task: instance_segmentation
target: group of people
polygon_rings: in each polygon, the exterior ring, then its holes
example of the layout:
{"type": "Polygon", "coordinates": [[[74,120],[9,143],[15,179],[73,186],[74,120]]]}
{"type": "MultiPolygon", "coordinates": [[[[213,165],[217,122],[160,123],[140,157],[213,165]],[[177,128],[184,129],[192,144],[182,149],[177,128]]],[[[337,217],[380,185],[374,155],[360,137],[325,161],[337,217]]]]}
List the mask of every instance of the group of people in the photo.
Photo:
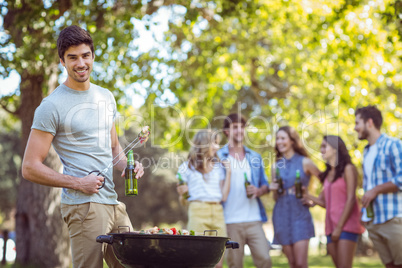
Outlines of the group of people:
{"type": "MultiPolygon", "coordinates": [[[[327,249],[336,267],[352,267],[359,237],[366,228],[382,261],[387,268],[402,267],[402,141],[381,133],[382,117],[381,113],[374,105],[356,109],[355,130],[360,140],[367,140],[368,144],[364,150],[363,173],[363,186],[365,193],[361,201],[361,210],[355,193],[358,183],[358,171],[352,161],[345,143],[338,135],[324,135],[320,149],[322,157],[326,164],[325,170],[321,171],[310,158],[296,130],[289,126],[283,126],[278,129],[275,142],[276,160],[271,170],[272,180],[268,183],[261,156],[244,145],[246,121],[240,114],[229,114],[224,121],[223,132],[229,141],[220,150],[218,131],[202,130],[195,135],[187,161],[180,166],[178,172],[186,183],[176,187],[182,201],[188,201],[188,228],[200,232],[213,229],[239,243],[241,249],[227,251],[227,262],[229,267],[243,267],[244,245],[249,246],[255,267],[271,267],[271,259],[269,254],[270,244],[265,235],[262,225],[267,219],[264,207],[260,199],[262,195],[272,192],[275,203],[272,218],[274,230],[274,238],[272,244],[280,244],[291,268],[308,267],[308,256],[309,240],[316,234],[309,208],[316,205],[326,208],[325,231],[327,238],[327,249]],[[316,177],[322,182],[322,190],[318,197],[313,195],[308,191],[311,175],[316,177]],[[301,196],[297,196],[297,190],[295,186],[299,180],[302,186],[301,196]],[[366,209],[373,209],[373,216],[368,217],[366,209]],[[182,198],[187,193],[189,198],[182,198]],[[251,184],[245,185],[247,179],[251,184]]],[[[222,268],[222,259],[216,266],[222,268]]]]}
{"type": "MultiPolygon", "coordinates": [[[[275,236],[273,242],[281,245],[291,267],[307,267],[308,240],[315,235],[309,208],[314,205],[327,207],[326,232],[328,239],[328,249],[337,267],[351,267],[357,236],[363,231],[356,197],[357,171],[342,140],[335,136],[325,136],[321,148],[323,158],[327,163],[325,172],[320,172],[308,155],[296,131],[289,126],[281,127],[276,134],[276,162],[273,168],[273,178],[269,186],[261,156],[244,145],[246,120],[238,114],[231,114],[224,119],[223,131],[229,142],[219,150],[219,135],[208,129],[196,134],[187,160],[179,169],[180,175],[188,185],[178,185],[177,190],[183,202],[189,201],[189,217],[188,228],[198,232],[213,229],[239,243],[240,249],[226,251],[228,267],[243,267],[244,245],[249,246],[256,267],[271,267],[270,246],[263,229],[263,223],[267,221],[267,215],[260,197],[272,191],[276,202],[273,214],[275,236]],[[324,185],[322,193],[316,198],[307,191],[311,175],[318,177],[324,185]],[[304,189],[303,198],[296,198],[294,186],[296,178],[296,170],[304,189]],[[283,183],[279,185],[275,174],[279,174],[283,183]],[[182,196],[188,191],[188,199],[182,196]]],[[[68,74],[66,81],[45,98],[36,110],[22,165],[22,174],[24,178],[38,184],[62,188],[61,205],[62,216],[69,229],[73,263],[73,267],[102,267],[104,258],[109,267],[122,267],[114,255],[110,245],[97,243],[94,239],[100,234],[118,232],[119,226],[132,226],[124,205],[118,201],[114,187],[111,168],[106,174],[90,173],[112,163],[124,174],[126,159],[120,146],[113,121],[117,113],[115,100],[110,91],[91,83],[89,79],[95,58],[92,38],[86,30],[74,25],[61,30],[57,43],[60,62],[68,74]],[[63,163],[63,173],[56,172],[43,164],[52,144],[63,163]]],[[[369,143],[364,151],[363,182],[365,193],[362,199],[363,209],[372,205],[375,217],[371,219],[363,212],[364,227],[368,230],[383,263],[388,267],[402,267],[402,141],[387,136],[380,131],[382,120],[381,113],[374,106],[357,109],[355,129],[360,140],[366,139],[369,143]]],[[[136,162],[135,169],[137,179],[142,177],[144,170],[140,162],[136,162]]],[[[222,267],[222,260],[216,265],[222,267]]]]}
{"type": "MultiPolygon", "coordinates": [[[[188,192],[188,224],[187,228],[193,230],[197,233],[202,233],[206,230],[217,230],[220,236],[228,235],[232,240],[239,243],[239,249],[227,251],[227,262],[229,267],[242,267],[243,263],[244,248],[246,244],[250,247],[256,267],[271,267],[271,260],[268,253],[270,248],[262,226],[267,220],[265,209],[259,197],[269,192],[269,187],[261,156],[244,145],[246,120],[238,114],[231,114],[224,119],[223,131],[228,139],[228,144],[219,150],[219,137],[216,131],[208,130],[201,130],[194,137],[188,158],[178,169],[178,172],[187,185],[178,185],[177,190],[182,200],[184,194],[188,192]],[[249,181],[250,185],[245,188],[245,180],[249,181]]],[[[216,266],[222,268],[222,259],[216,266]]]]}

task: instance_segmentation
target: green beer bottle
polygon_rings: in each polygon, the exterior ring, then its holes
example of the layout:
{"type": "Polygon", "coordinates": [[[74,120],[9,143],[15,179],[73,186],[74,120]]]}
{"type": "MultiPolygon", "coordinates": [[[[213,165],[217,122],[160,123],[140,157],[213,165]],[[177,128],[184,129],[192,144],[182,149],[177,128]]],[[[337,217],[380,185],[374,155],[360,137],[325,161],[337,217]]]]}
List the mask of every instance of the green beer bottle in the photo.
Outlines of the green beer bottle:
{"type": "Polygon", "coordinates": [[[298,199],[302,198],[302,184],[300,178],[300,171],[298,170],[296,170],[296,174],[295,187],[296,192],[295,194],[298,199]]]}
{"type": "MultiPolygon", "coordinates": [[[[187,184],[182,178],[181,174],[179,173],[177,173],[177,177],[179,181],[179,185],[185,185],[187,184]]],[[[184,193],[183,196],[184,199],[188,199],[190,196],[188,192],[188,191],[184,193]]]]}
{"type": "Polygon", "coordinates": [[[137,179],[135,178],[136,174],[134,171],[135,166],[134,163],[133,152],[131,149],[128,153],[127,158],[127,166],[125,170],[125,195],[128,196],[138,196],[137,179]]]}
{"type": "Polygon", "coordinates": [[[374,217],[373,206],[373,202],[370,202],[366,209],[366,214],[368,218],[373,219],[374,217]]]}
{"type": "MultiPolygon", "coordinates": [[[[248,180],[246,172],[244,172],[244,179],[245,179],[244,183],[246,191],[247,191],[247,186],[251,185],[251,184],[248,180]]],[[[252,196],[253,195],[249,194],[248,193],[247,198],[251,198],[252,196]]]]}
{"type": "Polygon", "coordinates": [[[279,168],[277,166],[276,171],[276,178],[278,185],[277,193],[279,194],[283,194],[284,191],[283,186],[283,181],[281,177],[280,176],[279,168]]]}

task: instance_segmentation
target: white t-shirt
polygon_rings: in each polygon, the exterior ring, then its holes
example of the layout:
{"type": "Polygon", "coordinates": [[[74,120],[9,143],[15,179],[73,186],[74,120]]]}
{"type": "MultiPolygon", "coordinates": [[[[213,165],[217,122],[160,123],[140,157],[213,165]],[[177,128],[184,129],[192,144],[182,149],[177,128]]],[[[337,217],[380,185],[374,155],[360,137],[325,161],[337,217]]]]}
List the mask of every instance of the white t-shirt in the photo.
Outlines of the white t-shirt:
{"type": "Polygon", "coordinates": [[[247,198],[247,196],[244,181],[245,183],[244,174],[245,172],[249,181],[251,182],[251,171],[250,166],[246,158],[241,161],[237,160],[233,157],[229,155],[229,159],[231,166],[231,180],[230,191],[228,197],[226,201],[223,205],[224,209],[224,215],[226,224],[249,222],[261,221],[261,217],[258,204],[257,199],[253,199],[247,198]]]}
{"type": "MultiPolygon", "coordinates": [[[[366,189],[367,191],[373,188],[372,175],[372,173],[374,165],[375,160],[378,153],[378,148],[377,143],[375,143],[368,148],[368,152],[366,154],[364,158],[363,169],[366,179],[366,189]]],[[[366,210],[364,207],[362,211],[363,212],[362,217],[362,221],[367,222],[371,220],[371,219],[367,217],[366,210]]]]}
{"type": "Polygon", "coordinates": [[[375,143],[368,148],[368,152],[366,154],[364,158],[364,163],[363,165],[364,169],[364,173],[367,179],[366,183],[367,189],[368,190],[372,189],[373,188],[372,177],[372,173],[374,165],[374,162],[378,153],[378,148],[377,143],[375,143]]]}
{"type": "Polygon", "coordinates": [[[189,190],[189,197],[188,201],[192,201],[196,200],[200,201],[219,202],[222,200],[222,192],[220,186],[220,182],[225,179],[223,168],[220,164],[216,164],[210,172],[206,174],[203,174],[196,170],[188,167],[188,161],[182,163],[178,170],[178,171],[182,176],[183,181],[187,183],[189,190]]]}

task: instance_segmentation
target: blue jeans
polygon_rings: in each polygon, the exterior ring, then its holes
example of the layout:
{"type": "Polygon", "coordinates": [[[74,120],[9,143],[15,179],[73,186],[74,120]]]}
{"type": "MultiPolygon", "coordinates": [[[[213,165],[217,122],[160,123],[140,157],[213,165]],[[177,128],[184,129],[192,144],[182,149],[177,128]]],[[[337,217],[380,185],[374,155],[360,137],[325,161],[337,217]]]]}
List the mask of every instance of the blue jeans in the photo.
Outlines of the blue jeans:
{"type": "MultiPolygon", "coordinates": [[[[355,242],[357,242],[359,235],[359,234],[343,231],[342,230],[339,240],[349,240],[355,242]]],[[[329,235],[327,235],[327,244],[331,243],[333,242],[331,238],[331,234],[329,235]]]]}

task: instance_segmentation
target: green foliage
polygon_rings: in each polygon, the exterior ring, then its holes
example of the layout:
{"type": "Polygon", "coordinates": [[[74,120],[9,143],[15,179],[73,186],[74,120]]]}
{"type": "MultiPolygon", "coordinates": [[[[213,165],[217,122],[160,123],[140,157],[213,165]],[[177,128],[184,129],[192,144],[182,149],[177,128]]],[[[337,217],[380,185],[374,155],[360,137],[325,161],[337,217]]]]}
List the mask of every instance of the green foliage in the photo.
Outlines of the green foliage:
{"type": "MultiPolygon", "coordinates": [[[[399,13],[400,1],[339,1],[324,4],[320,1],[257,1],[215,1],[211,3],[185,4],[186,12],[182,18],[171,22],[166,39],[174,53],[181,55],[182,60],[174,62],[175,71],[178,75],[170,84],[169,88],[178,99],[174,109],[182,112],[181,118],[165,108],[158,109],[157,123],[165,130],[159,137],[163,140],[176,140],[184,129],[180,121],[191,122],[191,128],[209,127],[204,121],[210,121],[212,127],[221,127],[222,121],[218,122],[217,117],[239,110],[247,117],[252,118],[249,130],[250,146],[263,154],[266,165],[273,161],[274,134],[278,126],[288,124],[296,128],[299,132],[314,161],[323,168],[319,151],[322,136],[326,134],[340,135],[345,141],[356,164],[360,165],[362,160],[361,151],[366,142],[357,142],[353,129],[354,121],[354,111],[357,107],[370,104],[377,105],[383,112],[385,120],[383,130],[390,135],[401,138],[402,125],[398,124],[402,116],[401,79],[399,72],[401,68],[401,42],[399,13]],[[206,120],[191,120],[201,116],[206,120]]],[[[169,149],[189,149],[189,139],[181,139],[180,143],[169,149]]],[[[148,98],[144,111],[155,103],[155,98],[148,98]]]]}
{"type": "Polygon", "coordinates": [[[401,59],[402,53],[401,0],[372,1],[366,0],[320,1],[278,0],[194,1],[81,1],[75,0],[47,1],[31,0],[25,1],[5,0],[0,3],[3,20],[3,33],[0,42],[0,64],[0,74],[6,78],[13,69],[21,75],[21,86],[13,95],[1,97],[0,103],[7,111],[19,116],[22,91],[31,89],[24,78],[37,74],[37,81],[42,83],[42,95],[45,96],[55,88],[60,71],[56,45],[57,34],[67,25],[77,24],[85,28],[92,34],[95,44],[96,63],[92,78],[93,82],[110,89],[118,100],[118,108],[125,120],[119,128],[120,134],[133,125],[150,124],[152,128],[152,145],[174,152],[189,150],[191,137],[198,128],[212,127],[220,129],[225,115],[239,110],[250,119],[247,131],[247,145],[262,154],[269,174],[269,166],[274,160],[273,151],[277,126],[288,124],[297,129],[314,161],[323,169],[319,148],[323,134],[340,135],[345,141],[355,163],[360,166],[362,159],[361,151],[366,142],[358,142],[353,130],[355,109],[359,106],[375,104],[382,110],[385,120],[382,131],[402,139],[402,92],[401,59]],[[144,44],[141,33],[146,32],[156,39],[160,31],[158,17],[168,16],[169,27],[154,44],[144,44]],[[129,106],[137,94],[143,95],[146,103],[136,111],[129,106]]]}
{"type": "MultiPolygon", "coordinates": [[[[189,149],[189,140],[180,138],[188,126],[201,128],[208,127],[206,120],[188,121],[199,115],[211,122],[211,126],[218,128],[222,125],[215,117],[240,109],[248,117],[259,116],[266,120],[252,121],[252,126],[271,134],[252,135],[253,144],[266,145],[265,150],[259,150],[266,155],[272,150],[275,127],[279,124],[295,125],[305,138],[305,142],[318,159],[317,150],[321,135],[328,133],[338,134],[342,133],[352,153],[354,149],[361,150],[363,143],[357,144],[350,126],[354,121],[353,111],[359,105],[378,104],[386,116],[385,130],[398,137],[402,126],[396,124],[402,115],[400,106],[401,100],[400,53],[401,49],[399,19],[400,1],[339,1],[323,5],[320,1],[284,1],[279,4],[275,1],[220,1],[196,3],[189,1],[177,1],[167,8],[158,6],[152,1],[144,6],[139,2],[130,3],[123,1],[116,2],[72,1],[51,2],[47,5],[33,1],[6,1],[2,4],[8,12],[4,17],[4,27],[9,34],[2,46],[15,45],[16,51],[10,56],[1,57],[2,74],[6,77],[13,68],[21,74],[28,65],[31,73],[44,73],[46,82],[51,72],[48,68],[58,62],[57,54],[48,51],[56,51],[55,40],[59,31],[67,25],[78,24],[88,29],[94,38],[97,64],[92,78],[95,82],[112,90],[119,100],[120,110],[129,106],[128,98],[139,91],[135,85],[146,85],[146,103],[141,110],[145,122],[155,121],[158,143],[172,151],[189,149]],[[169,28],[158,45],[149,47],[146,51],[140,49],[140,28],[135,20],[141,20],[148,30],[157,24],[153,19],[161,9],[169,10],[169,28]],[[168,88],[176,98],[174,106],[166,107],[163,95],[168,88]],[[14,35],[9,29],[19,29],[14,35]],[[171,141],[179,141],[172,146],[171,141]]],[[[47,89],[46,85],[43,90],[46,96],[47,89]]]]}

